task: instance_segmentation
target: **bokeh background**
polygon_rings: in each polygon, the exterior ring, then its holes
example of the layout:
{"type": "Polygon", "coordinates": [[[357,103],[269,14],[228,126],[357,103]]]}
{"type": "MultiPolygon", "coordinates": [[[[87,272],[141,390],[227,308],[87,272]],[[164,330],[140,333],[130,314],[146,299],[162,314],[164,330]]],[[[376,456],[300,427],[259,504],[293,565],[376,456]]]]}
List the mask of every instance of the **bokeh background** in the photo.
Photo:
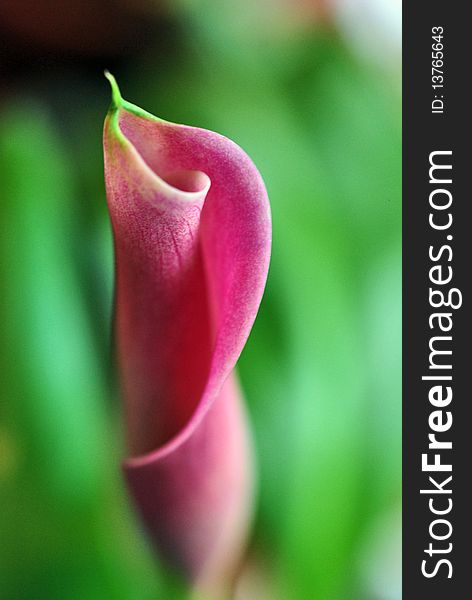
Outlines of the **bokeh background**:
{"type": "Polygon", "coordinates": [[[400,1],[387,0],[1,0],[0,13],[0,600],[173,600],[187,597],[179,584],[153,556],[132,511],[120,477],[119,463],[124,454],[119,398],[111,359],[112,247],[104,194],[101,128],[111,95],[102,70],[108,67],[118,79],[125,98],[166,119],[212,129],[231,137],[251,155],[266,181],[273,210],[273,256],[267,289],[257,321],[238,368],[250,411],[259,460],[260,488],[254,532],[235,595],[236,600],[396,600],[400,598],[400,488],[401,216],[400,1]]]}

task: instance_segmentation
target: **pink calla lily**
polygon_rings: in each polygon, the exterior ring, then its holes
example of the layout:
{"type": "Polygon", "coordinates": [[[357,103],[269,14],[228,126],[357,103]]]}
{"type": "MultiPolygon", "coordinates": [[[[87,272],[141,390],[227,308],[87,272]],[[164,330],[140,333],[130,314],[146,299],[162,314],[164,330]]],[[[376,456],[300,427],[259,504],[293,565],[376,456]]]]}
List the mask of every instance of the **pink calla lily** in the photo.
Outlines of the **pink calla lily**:
{"type": "Polygon", "coordinates": [[[126,426],[131,457],[124,461],[124,471],[128,486],[148,531],[160,554],[198,589],[219,593],[228,585],[240,559],[249,527],[254,482],[251,446],[243,404],[233,370],[252,327],[263,293],[269,264],[271,231],[270,210],[264,183],[249,157],[231,140],[208,130],[165,122],[123,100],[113,78],[107,74],[113,88],[113,102],[104,126],[105,177],[108,203],[114,235],[116,275],[115,328],[118,362],[124,398],[126,426]]]}

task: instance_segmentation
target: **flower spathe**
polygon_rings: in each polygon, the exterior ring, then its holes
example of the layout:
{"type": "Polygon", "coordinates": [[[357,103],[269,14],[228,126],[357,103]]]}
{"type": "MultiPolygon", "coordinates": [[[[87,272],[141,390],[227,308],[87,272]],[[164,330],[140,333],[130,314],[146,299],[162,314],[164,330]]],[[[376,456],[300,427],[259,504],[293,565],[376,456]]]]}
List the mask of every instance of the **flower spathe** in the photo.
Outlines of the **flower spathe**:
{"type": "Polygon", "coordinates": [[[109,74],[114,98],[104,126],[105,183],[115,245],[115,335],[118,365],[125,406],[126,427],[131,457],[124,461],[124,473],[134,501],[149,534],[162,556],[200,590],[221,590],[227,585],[242,554],[250,520],[253,491],[253,460],[243,404],[233,370],[252,327],[263,294],[269,263],[271,236],[270,210],[264,183],[250,158],[231,140],[208,130],[165,122],[123,100],[113,78],[109,74]]]}

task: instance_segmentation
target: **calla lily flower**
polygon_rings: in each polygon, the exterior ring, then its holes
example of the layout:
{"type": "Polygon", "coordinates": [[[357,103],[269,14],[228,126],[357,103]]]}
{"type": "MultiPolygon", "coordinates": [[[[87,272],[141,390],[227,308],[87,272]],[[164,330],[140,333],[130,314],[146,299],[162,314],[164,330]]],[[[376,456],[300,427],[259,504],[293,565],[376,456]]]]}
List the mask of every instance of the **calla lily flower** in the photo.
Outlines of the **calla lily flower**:
{"type": "Polygon", "coordinates": [[[116,279],[115,302],[115,332],[117,357],[124,400],[126,426],[130,456],[124,462],[124,475],[144,525],[161,556],[190,582],[190,587],[217,595],[223,593],[237,569],[249,529],[254,484],[253,459],[245,412],[234,369],[254,322],[266,281],[270,255],[271,225],[269,204],[263,180],[251,160],[235,143],[216,133],[198,128],[166,122],[123,100],[113,76],[106,74],[112,85],[113,101],[104,125],[105,184],[114,237],[116,279]]]}

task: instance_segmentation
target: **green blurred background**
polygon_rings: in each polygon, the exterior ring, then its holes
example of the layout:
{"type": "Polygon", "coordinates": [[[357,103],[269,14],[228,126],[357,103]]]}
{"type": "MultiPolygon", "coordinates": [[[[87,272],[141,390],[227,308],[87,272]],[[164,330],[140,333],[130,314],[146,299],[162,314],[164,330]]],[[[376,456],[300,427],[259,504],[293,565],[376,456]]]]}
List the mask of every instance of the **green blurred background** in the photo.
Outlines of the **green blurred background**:
{"type": "Polygon", "coordinates": [[[125,98],[166,119],[216,130],[235,140],[251,155],[266,181],[273,210],[273,255],[267,289],[258,319],[238,367],[252,419],[259,460],[260,490],[254,533],[235,595],[236,600],[396,600],[400,599],[401,372],[401,220],[400,3],[395,0],[181,0],[164,2],[156,0],[4,0],[0,5],[0,278],[0,600],[172,600],[186,595],[153,556],[128,503],[118,468],[124,450],[119,400],[111,364],[112,248],[104,194],[101,131],[110,93],[102,71],[107,67],[116,75],[125,98]]]}

